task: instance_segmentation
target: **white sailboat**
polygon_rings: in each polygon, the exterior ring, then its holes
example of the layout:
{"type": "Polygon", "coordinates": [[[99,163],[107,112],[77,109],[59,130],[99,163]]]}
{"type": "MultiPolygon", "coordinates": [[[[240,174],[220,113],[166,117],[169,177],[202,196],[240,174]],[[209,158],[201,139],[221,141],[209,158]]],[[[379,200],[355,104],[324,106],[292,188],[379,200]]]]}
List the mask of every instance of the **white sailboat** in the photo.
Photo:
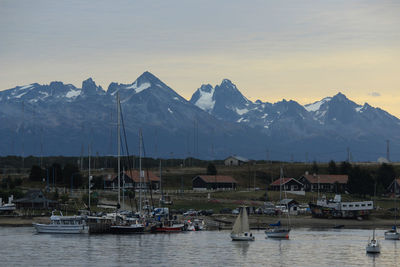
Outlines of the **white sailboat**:
{"type": "Polygon", "coordinates": [[[256,239],[255,238],[251,232],[249,231],[249,227],[248,216],[246,207],[242,207],[240,212],[233,226],[233,228],[231,234],[232,241],[253,241],[256,239]]]}
{"type": "Polygon", "coordinates": [[[369,240],[369,241],[366,247],[366,252],[369,253],[380,253],[380,245],[378,241],[375,237],[375,228],[373,231],[373,238],[369,240]]]}
{"type": "Polygon", "coordinates": [[[396,188],[397,182],[395,178],[393,182],[394,184],[394,201],[395,205],[394,210],[395,214],[394,225],[391,229],[385,232],[384,235],[386,240],[400,240],[400,232],[397,231],[397,214],[396,195],[396,188]]]}
{"type": "MultiPolygon", "coordinates": [[[[265,230],[265,234],[266,234],[268,238],[289,238],[290,226],[289,212],[290,212],[287,204],[286,202],[287,218],[287,227],[282,226],[281,221],[280,219],[276,224],[270,224],[268,229],[265,230]]],[[[283,171],[281,166],[280,173],[280,202],[282,199],[282,187],[283,171]]],[[[281,220],[281,214],[280,212],[279,217],[281,220]]],[[[286,195],[286,190],[285,193],[286,195]]]]}

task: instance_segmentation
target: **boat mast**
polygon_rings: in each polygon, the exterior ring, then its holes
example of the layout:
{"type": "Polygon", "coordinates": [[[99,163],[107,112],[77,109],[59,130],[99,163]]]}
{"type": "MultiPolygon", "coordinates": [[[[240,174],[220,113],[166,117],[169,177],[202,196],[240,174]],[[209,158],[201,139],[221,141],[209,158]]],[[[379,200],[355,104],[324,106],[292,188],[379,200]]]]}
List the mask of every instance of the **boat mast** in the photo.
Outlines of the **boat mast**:
{"type": "Polygon", "coordinates": [[[125,169],[123,166],[123,172],[124,176],[122,181],[123,185],[122,190],[122,210],[125,210],[125,200],[124,202],[125,198],[125,169]]]}
{"type": "Polygon", "coordinates": [[[395,206],[395,227],[397,230],[397,207],[396,203],[397,205],[396,196],[396,188],[397,182],[395,177],[394,182],[394,190],[395,206]]]}
{"type": "Polygon", "coordinates": [[[164,198],[162,184],[162,171],[161,158],[160,160],[159,167],[160,183],[161,199],[162,203],[164,200],[164,198]]]}
{"type": "Polygon", "coordinates": [[[142,158],[142,132],[140,128],[139,135],[139,214],[141,214],[142,210],[142,164],[141,166],[142,158]]]}
{"type": "Polygon", "coordinates": [[[88,146],[88,207],[90,212],[91,201],[90,196],[90,195],[91,191],[90,193],[91,176],[91,160],[90,156],[91,152],[90,143],[88,146]]]}
{"type": "Polygon", "coordinates": [[[118,203],[117,207],[120,207],[120,148],[121,146],[120,141],[121,143],[120,136],[120,101],[119,92],[117,92],[117,128],[117,132],[118,154],[118,203]]]}

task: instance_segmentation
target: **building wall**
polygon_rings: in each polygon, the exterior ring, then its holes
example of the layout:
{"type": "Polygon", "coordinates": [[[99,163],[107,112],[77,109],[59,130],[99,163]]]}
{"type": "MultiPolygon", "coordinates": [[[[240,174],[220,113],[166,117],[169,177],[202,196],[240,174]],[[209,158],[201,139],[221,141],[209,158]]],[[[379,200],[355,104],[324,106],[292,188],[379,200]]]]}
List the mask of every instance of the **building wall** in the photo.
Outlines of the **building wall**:
{"type": "Polygon", "coordinates": [[[230,157],[225,160],[225,165],[228,166],[237,166],[241,165],[239,160],[235,159],[237,158],[230,157]]]}

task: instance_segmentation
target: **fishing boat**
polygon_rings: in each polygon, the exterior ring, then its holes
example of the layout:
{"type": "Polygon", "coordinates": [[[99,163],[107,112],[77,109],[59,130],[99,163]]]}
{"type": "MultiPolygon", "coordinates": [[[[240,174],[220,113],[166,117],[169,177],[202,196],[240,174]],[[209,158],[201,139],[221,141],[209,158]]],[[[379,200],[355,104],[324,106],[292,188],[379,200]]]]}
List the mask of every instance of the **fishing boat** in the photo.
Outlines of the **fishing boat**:
{"type": "Polygon", "coordinates": [[[366,247],[366,252],[369,253],[380,253],[380,245],[378,241],[375,237],[375,228],[373,231],[373,235],[372,239],[370,239],[366,247]]]}
{"type": "MultiPolygon", "coordinates": [[[[287,225],[286,227],[282,226],[281,221],[281,220],[274,224],[269,224],[269,227],[265,230],[265,234],[266,234],[268,238],[284,238],[288,239],[289,238],[290,228],[290,219],[288,203],[286,202],[287,225]]],[[[280,202],[282,199],[282,188],[283,170],[281,166],[280,173],[280,202]]],[[[281,219],[281,212],[280,211],[279,216],[281,219]]],[[[285,193],[286,195],[286,191],[285,189],[285,193]]]]}
{"type": "Polygon", "coordinates": [[[60,215],[55,215],[53,210],[50,220],[50,224],[46,224],[34,223],[33,225],[38,233],[43,233],[66,234],[81,234],[89,232],[89,228],[86,224],[84,218],[81,216],[64,216],[60,211],[60,215]]]}
{"type": "Polygon", "coordinates": [[[247,208],[245,207],[241,207],[240,212],[233,226],[233,228],[231,234],[232,241],[253,241],[256,239],[253,235],[249,230],[249,224],[248,219],[247,208]]]}
{"type": "Polygon", "coordinates": [[[397,214],[396,195],[396,187],[397,183],[396,178],[393,183],[394,183],[394,201],[395,205],[394,210],[394,224],[392,228],[384,233],[385,239],[388,240],[400,240],[400,232],[397,231],[397,214]]]}

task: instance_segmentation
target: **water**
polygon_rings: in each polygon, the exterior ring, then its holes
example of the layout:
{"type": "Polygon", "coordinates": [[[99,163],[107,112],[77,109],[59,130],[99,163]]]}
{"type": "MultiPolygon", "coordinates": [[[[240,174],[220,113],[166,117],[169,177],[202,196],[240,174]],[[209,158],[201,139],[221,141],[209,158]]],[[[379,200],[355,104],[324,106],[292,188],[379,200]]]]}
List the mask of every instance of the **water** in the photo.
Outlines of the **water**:
{"type": "Polygon", "coordinates": [[[232,242],[229,236],[230,231],[214,231],[190,232],[175,234],[111,235],[64,235],[36,234],[33,227],[0,227],[0,266],[139,266],[269,266],[400,266],[400,241],[390,241],[383,238],[384,230],[376,230],[377,236],[381,243],[381,254],[374,256],[367,255],[364,250],[368,239],[372,234],[372,230],[325,230],[321,231],[305,229],[292,229],[290,240],[280,240],[266,239],[263,231],[254,231],[256,239],[254,242],[232,242]]]}

